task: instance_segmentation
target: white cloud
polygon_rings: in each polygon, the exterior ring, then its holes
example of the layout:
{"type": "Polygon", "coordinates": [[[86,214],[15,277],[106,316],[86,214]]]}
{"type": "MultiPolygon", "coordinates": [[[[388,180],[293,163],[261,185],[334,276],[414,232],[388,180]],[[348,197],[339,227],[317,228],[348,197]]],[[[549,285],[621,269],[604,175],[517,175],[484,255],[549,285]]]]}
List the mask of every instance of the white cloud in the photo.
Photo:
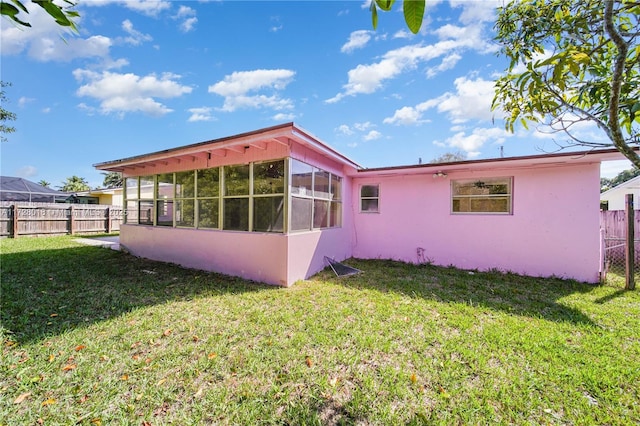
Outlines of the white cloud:
{"type": "MultiPolygon", "coordinates": [[[[376,126],[370,122],[359,122],[352,125],[343,124],[334,129],[335,132],[342,135],[347,136],[358,135],[356,136],[364,141],[369,141],[378,139],[382,137],[382,133],[376,130],[371,129],[376,126]]],[[[357,146],[357,142],[353,141],[347,146],[353,147],[357,146]]]]}
{"type": "Polygon", "coordinates": [[[221,81],[209,86],[208,91],[224,97],[223,111],[231,112],[241,108],[260,108],[264,107],[279,110],[292,108],[294,103],[289,99],[281,98],[277,92],[285,89],[288,84],[292,81],[295,75],[294,71],[283,69],[268,70],[264,69],[259,70],[235,72],[227,76],[221,81]],[[271,93],[271,97],[263,94],[253,95],[248,94],[252,92],[264,91],[265,89],[271,93]]]}
{"type": "Polygon", "coordinates": [[[494,113],[490,108],[494,93],[494,82],[480,78],[472,79],[465,77],[459,77],[454,82],[456,93],[448,92],[436,98],[428,100],[413,107],[407,106],[395,111],[394,116],[383,119],[385,124],[408,125],[414,125],[424,123],[423,114],[429,109],[434,108],[440,113],[447,114],[452,123],[463,123],[473,119],[488,121],[493,119],[494,113]]]}
{"type": "Polygon", "coordinates": [[[388,117],[383,120],[383,123],[387,124],[406,125],[417,125],[426,122],[426,120],[422,119],[422,112],[416,108],[407,106],[395,111],[394,115],[392,117],[388,117]]]}
{"type": "MultiPolygon", "coordinates": [[[[29,12],[28,20],[33,27],[27,28],[22,28],[5,21],[1,27],[0,34],[0,48],[3,55],[15,55],[26,51],[29,57],[35,60],[45,62],[52,61],[67,62],[79,58],[101,58],[108,61],[111,46],[114,44],[110,38],[100,35],[96,35],[84,38],[61,27],[40,7],[31,2],[25,4],[29,12]]],[[[81,18],[75,20],[81,27],[81,18]]]]}
{"type": "Polygon", "coordinates": [[[24,108],[27,104],[33,102],[35,99],[23,96],[21,97],[20,97],[18,101],[18,105],[20,108],[24,108]]]}
{"type": "Polygon", "coordinates": [[[372,31],[366,30],[359,30],[351,32],[349,39],[341,48],[341,52],[346,53],[350,53],[357,49],[364,48],[371,38],[372,31]]]}
{"type": "Polygon", "coordinates": [[[36,167],[29,165],[17,169],[16,174],[17,177],[25,178],[29,178],[34,176],[37,175],[38,171],[36,167]]]}
{"type": "Polygon", "coordinates": [[[276,114],[271,118],[275,121],[291,121],[295,119],[295,114],[289,113],[280,113],[276,114]]]}
{"type": "Polygon", "coordinates": [[[474,128],[470,135],[463,131],[459,132],[448,138],[443,142],[435,142],[433,143],[439,146],[445,146],[462,150],[466,153],[468,158],[472,158],[476,157],[480,154],[480,150],[486,143],[500,144],[504,143],[507,137],[512,136],[506,130],[495,128],[474,128]]]}
{"type": "Polygon", "coordinates": [[[365,131],[375,126],[370,122],[364,122],[362,123],[354,123],[353,127],[358,130],[361,131],[365,131]]]}
{"type": "Polygon", "coordinates": [[[444,57],[442,61],[438,66],[429,68],[427,70],[427,78],[431,78],[447,70],[454,68],[457,63],[462,59],[462,56],[456,53],[453,53],[445,57],[444,57]]]}
{"type": "Polygon", "coordinates": [[[195,26],[198,21],[199,20],[195,17],[191,17],[191,18],[186,19],[181,23],[179,27],[182,32],[186,33],[192,31],[195,27],[195,26]]]}
{"type": "Polygon", "coordinates": [[[194,16],[196,15],[196,11],[190,7],[182,5],[181,4],[178,11],[174,17],[175,18],[182,18],[194,16]]]}
{"type": "Polygon", "coordinates": [[[156,17],[163,11],[171,8],[171,4],[170,0],[91,0],[87,1],[82,1],[82,6],[103,6],[113,4],[118,4],[129,9],[143,14],[147,16],[156,17]]]}
{"type": "Polygon", "coordinates": [[[334,130],[338,133],[340,133],[348,136],[354,134],[354,131],[348,126],[349,125],[343,124],[334,130]]]}
{"type": "Polygon", "coordinates": [[[496,15],[496,8],[503,5],[503,0],[497,0],[470,1],[466,0],[450,0],[451,7],[462,7],[463,9],[459,18],[460,22],[464,24],[471,24],[479,22],[491,22],[495,21],[496,15]]]}
{"type": "Polygon", "coordinates": [[[463,45],[464,41],[442,41],[435,44],[426,46],[419,44],[407,46],[387,52],[379,62],[369,65],[359,65],[348,72],[348,83],[343,86],[344,91],[330,99],[326,100],[327,103],[334,103],[347,96],[354,96],[358,94],[370,94],[380,89],[386,80],[395,78],[402,73],[416,68],[419,63],[426,62],[443,55],[463,45]]]}
{"type": "Polygon", "coordinates": [[[396,32],[392,37],[394,39],[408,39],[414,36],[411,32],[403,29],[396,32]]]}
{"type": "Polygon", "coordinates": [[[100,101],[100,112],[104,114],[115,113],[122,115],[128,112],[141,112],[153,116],[161,116],[173,111],[154,98],[173,98],[191,92],[193,88],[177,83],[178,76],[167,72],[159,77],[154,74],[141,77],[132,73],[122,74],[105,71],[101,73],[84,69],[76,69],[72,72],[78,82],[87,82],[76,91],[77,96],[87,96],[100,101]]]}
{"type": "Polygon", "coordinates": [[[177,13],[173,17],[172,19],[181,20],[179,27],[180,31],[186,33],[191,31],[195,29],[195,26],[198,21],[196,14],[196,10],[192,8],[187,6],[181,5],[177,13]]]}
{"type": "MultiPolygon", "coordinates": [[[[452,68],[460,59],[464,51],[471,50],[483,53],[487,53],[496,51],[496,46],[485,33],[486,22],[491,22],[488,16],[495,13],[495,7],[494,2],[488,12],[486,8],[466,5],[468,3],[482,3],[480,2],[462,2],[463,11],[460,16],[461,26],[446,24],[436,29],[432,32],[439,40],[427,46],[422,43],[402,47],[385,53],[377,62],[370,64],[360,64],[348,71],[348,82],[342,86],[342,91],[324,102],[335,103],[348,96],[355,96],[361,94],[371,94],[383,88],[385,81],[396,78],[401,74],[414,70],[419,65],[440,57],[444,57],[440,65],[430,68],[427,74],[430,78],[438,73],[452,68]]],[[[395,33],[394,38],[402,38],[408,35],[402,32],[395,33]]]]}
{"type": "Polygon", "coordinates": [[[122,22],[122,28],[125,32],[129,34],[129,36],[123,39],[125,43],[130,44],[135,46],[140,45],[142,42],[154,40],[150,35],[141,33],[133,28],[133,23],[128,19],[122,22]]]}
{"type": "Polygon", "coordinates": [[[382,135],[379,131],[373,130],[372,130],[367,133],[367,134],[363,136],[363,140],[365,141],[369,141],[378,139],[382,137],[382,135]]]}
{"type": "Polygon", "coordinates": [[[216,120],[211,114],[213,109],[209,107],[200,107],[198,108],[192,108],[188,110],[191,114],[187,121],[189,122],[210,121],[216,120]]]}

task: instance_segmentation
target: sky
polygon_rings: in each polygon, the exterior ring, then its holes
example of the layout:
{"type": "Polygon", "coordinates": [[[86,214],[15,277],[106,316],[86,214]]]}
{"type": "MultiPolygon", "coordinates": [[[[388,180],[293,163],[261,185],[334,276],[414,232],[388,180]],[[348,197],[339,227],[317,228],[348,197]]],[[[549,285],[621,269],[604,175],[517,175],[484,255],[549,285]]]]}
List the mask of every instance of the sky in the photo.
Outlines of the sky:
{"type": "MultiPolygon", "coordinates": [[[[2,175],[49,181],[55,189],[72,174],[85,178],[93,188],[102,186],[103,176],[92,164],[229,136],[292,121],[364,167],[398,166],[428,162],[448,152],[462,152],[469,160],[556,152],[566,138],[520,127],[512,134],[504,130],[503,111],[492,111],[493,81],[504,72],[508,63],[495,44],[493,26],[499,1],[483,0],[428,1],[423,26],[416,36],[407,30],[399,3],[393,11],[379,14],[378,29],[373,30],[367,1],[246,1],[80,0],[76,9],[80,14],[77,34],[66,32],[38,7],[28,2],[30,28],[19,28],[7,19],[0,19],[1,42],[0,79],[12,85],[4,89],[8,102],[1,105],[18,116],[11,124],[17,129],[0,146],[2,175]]],[[[631,166],[627,161],[604,163],[601,174],[608,178],[631,166]]],[[[580,130],[594,140],[600,137],[592,126],[580,130]]]]}

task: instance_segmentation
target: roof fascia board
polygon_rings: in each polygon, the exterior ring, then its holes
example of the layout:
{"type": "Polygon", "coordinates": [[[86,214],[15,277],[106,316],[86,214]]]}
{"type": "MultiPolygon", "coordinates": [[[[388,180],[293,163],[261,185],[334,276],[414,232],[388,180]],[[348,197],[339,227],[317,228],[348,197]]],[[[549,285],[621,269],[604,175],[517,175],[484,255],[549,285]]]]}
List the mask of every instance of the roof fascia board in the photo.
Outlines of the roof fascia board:
{"type": "Polygon", "coordinates": [[[487,169],[491,170],[533,168],[556,166],[563,164],[570,165],[575,164],[598,163],[604,161],[621,159],[622,155],[615,149],[606,149],[608,150],[571,152],[513,157],[461,161],[446,163],[431,163],[416,165],[385,167],[357,170],[357,176],[380,175],[421,174],[433,173],[437,171],[450,172],[456,172],[487,169]]]}

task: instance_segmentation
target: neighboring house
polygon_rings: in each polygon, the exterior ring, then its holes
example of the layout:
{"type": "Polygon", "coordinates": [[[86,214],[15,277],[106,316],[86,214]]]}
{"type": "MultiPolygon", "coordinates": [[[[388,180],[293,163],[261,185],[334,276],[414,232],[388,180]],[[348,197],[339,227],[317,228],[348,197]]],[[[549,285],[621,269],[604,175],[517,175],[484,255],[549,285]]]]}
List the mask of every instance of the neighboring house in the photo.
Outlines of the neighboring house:
{"type": "Polygon", "coordinates": [[[325,255],[338,261],[351,257],[393,259],[415,263],[429,262],[471,269],[497,269],[535,276],[557,276],[597,283],[600,269],[599,205],[600,161],[621,158],[617,150],[609,150],[365,169],[293,123],[289,123],[238,135],[97,164],[99,170],[122,172],[125,179],[126,224],[120,227],[120,243],[134,255],[284,286],[313,275],[325,267],[325,255]]]}
{"type": "Polygon", "coordinates": [[[104,205],[123,206],[123,188],[99,188],[86,191],[81,191],[74,194],[77,203],[84,204],[97,204],[104,205]]]}
{"type": "Polygon", "coordinates": [[[625,198],[626,194],[634,194],[634,203],[636,206],[640,205],[640,176],[637,176],[610,189],[600,194],[601,205],[602,204],[606,205],[606,210],[626,210],[625,198]]]}
{"type": "Polygon", "coordinates": [[[42,186],[36,183],[23,178],[18,177],[0,176],[0,201],[9,202],[30,202],[53,203],[65,203],[71,194],[42,186]]]}

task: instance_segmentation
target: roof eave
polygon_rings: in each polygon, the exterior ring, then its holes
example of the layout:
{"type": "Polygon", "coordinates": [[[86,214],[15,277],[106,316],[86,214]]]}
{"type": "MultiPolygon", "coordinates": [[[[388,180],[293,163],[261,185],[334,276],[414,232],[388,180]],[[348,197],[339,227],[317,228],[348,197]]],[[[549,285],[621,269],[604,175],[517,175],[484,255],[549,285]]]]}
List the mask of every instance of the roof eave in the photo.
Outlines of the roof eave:
{"type": "Polygon", "coordinates": [[[291,122],[258,130],[221,138],[154,152],[101,163],[94,164],[94,167],[100,170],[117,171],[123,171],[129,167],[134,167],[140,164],[166,160],[172,158],[184,156],[197,156],[225,150],[234,150],[233,148],[239,146],[259,146],[264,143],[273,142],[289,145],[291,140],[308,146],[326,156],[357,169],[362,168],[358,164],[324,143],[303,129],[291,122]]]}

